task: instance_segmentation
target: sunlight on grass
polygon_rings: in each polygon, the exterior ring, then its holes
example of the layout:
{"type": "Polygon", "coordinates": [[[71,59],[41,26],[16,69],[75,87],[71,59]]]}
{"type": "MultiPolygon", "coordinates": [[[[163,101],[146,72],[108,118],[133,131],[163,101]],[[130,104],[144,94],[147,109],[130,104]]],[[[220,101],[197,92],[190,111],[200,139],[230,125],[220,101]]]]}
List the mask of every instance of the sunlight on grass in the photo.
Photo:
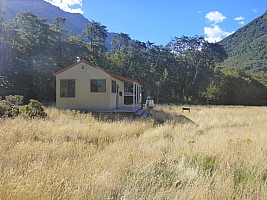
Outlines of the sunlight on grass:
{"type": "Polygon", "coordinates": [[[216,106],[212,107],[198,106],[191,107],[191,113],[187,112],[182,113],[181,106],[158,106],[152,119],[111,121],[99,121],[93,118],[91,114],[83,114],[51,108],[47,108],[48,117],[44,119],[37,119],[33,120],[20,118],[0,120],[0,199],[159,199],[163,198],[168,199],[267,199],[267,107],[236,107],[216,106]]]}

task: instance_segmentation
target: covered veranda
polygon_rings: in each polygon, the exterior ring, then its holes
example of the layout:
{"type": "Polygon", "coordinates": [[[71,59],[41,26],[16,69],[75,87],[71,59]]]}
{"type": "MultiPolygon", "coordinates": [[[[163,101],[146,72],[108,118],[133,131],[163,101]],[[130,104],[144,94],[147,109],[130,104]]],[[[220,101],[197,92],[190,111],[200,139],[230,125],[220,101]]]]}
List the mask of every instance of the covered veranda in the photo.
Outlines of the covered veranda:
{"type": "MultiPolygon", "coordinates": [[[[112,74],[112,76],[124,82],[125,83],[130,84],[132,87],[132,103],[131,107],[133,111],[137,110],[141,108],[142,98],[142,85],[136,80],[129,78],[118,75],[112,74]]],[[[130,106],[125,106],[124,104],[124,107],[128,107],[130,106]]]]}

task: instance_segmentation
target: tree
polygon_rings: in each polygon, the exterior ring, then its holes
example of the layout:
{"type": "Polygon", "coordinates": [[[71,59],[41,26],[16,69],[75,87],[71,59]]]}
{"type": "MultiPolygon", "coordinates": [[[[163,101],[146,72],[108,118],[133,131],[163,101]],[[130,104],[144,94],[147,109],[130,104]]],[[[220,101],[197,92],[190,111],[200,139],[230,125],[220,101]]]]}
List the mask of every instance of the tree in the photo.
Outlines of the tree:
{"type": "Polygon", "coordinates": [[[106,26],[101,25],[101,23],[93,21],[87,24],[84,31],[83,32],[83,37],[84,35],[86,42],[87,40],[87,44],[89,51],[88,60],[96,64],[101,65],[101,64],[103,57],[104,52],[106,51],[105,44],[106,39],[107,35],[107,31],[106,26]]]}
{"type": "Polygon", "coordinates": [[[39,18],[30,12],[24,12],[18,14],[15,19],[10,21],[6,23],[6,38],[7,44],[9,51],[9,58],[4,71],[9,83],[9,89],[12,93],[21,94],[29,98],[37,98],[37,90],[41,83],[39,79],[43,79],[44,74],[42,63],[40,66],[39,62],[43,63],[42,61],[46,54],[48,40],[47,38],[49,27],[46,23],[46,20],[39,18]],[[43,73],[41,77],[39,73],[43,73]]]}
{"type": "Polygon", "coordinates": [[[167,46],[170,52],[180,65],[180,76],[182,80],[180,81],[181,85],[181,96],[187,101],[193,101],[200,100],[200,96],[201,92],[207,88],[214,73],[214,69],[217,63],[222,61],[227,56],[224,50],[217,44],[211,44],[207,42],[204,38],[199,36],[191,37],[184,36],[180,38],[175,37],[167,46]]]}
{"type": "Polygon", "coordinates": [[[130,39],[129,34],[121,33],[117,34],[112,35],[112,39],[111,43],[112,47],[112,51],[120,51],[120,50],[122,47],[126,49],[128,46],[130,42],[131,38],[130,39]]]}

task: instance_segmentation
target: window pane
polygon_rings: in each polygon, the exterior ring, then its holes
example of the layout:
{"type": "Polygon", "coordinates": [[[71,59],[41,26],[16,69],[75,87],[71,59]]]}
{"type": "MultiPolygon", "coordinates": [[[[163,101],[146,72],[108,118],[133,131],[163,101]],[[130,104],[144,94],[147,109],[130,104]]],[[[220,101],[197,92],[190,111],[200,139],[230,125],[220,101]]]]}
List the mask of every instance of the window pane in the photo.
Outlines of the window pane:
{"type": "Polygon", "coordinates": [[[64,80],[60,80],[60,97],[75,97],[75,80],[73,79],[62,79],[64,80]]]}
{"type": "Polygon", "coordinates": [[[112,93],[116,93],[116,81],[112,80],[112,93]]]}
{"type": "Polygon", "coordinates": [[[91,82],[90,86],[91,84],[91,92],[98,92],[98,81],[94,79],[92,79],[91,82]]]}
{"type": "Polygon", "coordinates": [[[67,84],[66,80],[60,80],[60,97],[67,97],[67,84]]]}
{"type": "Polygon", "coordinates": [[[75,97],[75,80],[68,80],[68,97],[75,97]]]}
{"type": "Polygon", "coordinates": [[[104,79],[91,79],[90,84],[91,82],[90,87],[90,91],[93,92],[106,92],[106,80],[104,79]]]}
{"type": "Polygon", "coordinates": [[[98,92],[106,92],[106,80],[98,80],[98,92]]]}

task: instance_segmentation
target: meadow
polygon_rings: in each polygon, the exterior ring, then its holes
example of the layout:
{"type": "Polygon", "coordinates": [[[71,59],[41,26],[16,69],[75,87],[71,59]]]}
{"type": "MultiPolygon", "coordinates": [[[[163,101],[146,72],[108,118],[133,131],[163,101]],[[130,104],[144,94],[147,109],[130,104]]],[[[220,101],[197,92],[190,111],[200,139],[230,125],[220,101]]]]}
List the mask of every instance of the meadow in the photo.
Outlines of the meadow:
{"type": "Polygon", "coordinates": [[[82,114],[72,111],[63,111],[53,108],[45,108],[48,115],[46,119],[25,119],[21,117],[10,119],[0,119],[0,199],[96,199],[213,199],[267,199],[267,107],[208,106],[191,106],[191,112],[182,113],[181,106],[157,106],[153,118],[132,120],[102,121],[95,119],[89,114],[82,114]]]}

